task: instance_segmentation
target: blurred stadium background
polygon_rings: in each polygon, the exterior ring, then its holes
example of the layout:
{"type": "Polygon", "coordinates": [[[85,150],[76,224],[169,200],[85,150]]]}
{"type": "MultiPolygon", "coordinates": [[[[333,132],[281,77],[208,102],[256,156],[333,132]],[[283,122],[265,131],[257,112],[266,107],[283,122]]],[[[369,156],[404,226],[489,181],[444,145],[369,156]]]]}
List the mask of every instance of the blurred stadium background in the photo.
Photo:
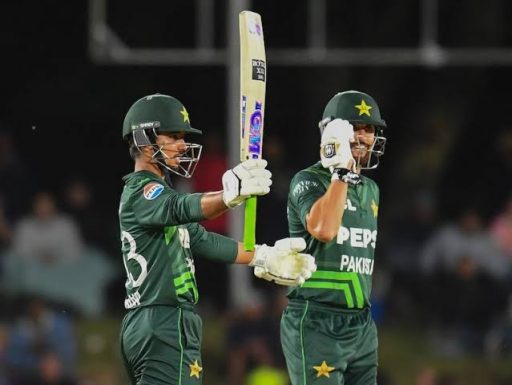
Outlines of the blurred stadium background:
{"type": "MultiPolygon", "coordinates": [[[[270,242],[287,234],[286,215],[287,186],[293,173],[317,160],[319,136],[317,125],[326,102],[339,90],[359,89],[375,97],[388,124],[388,146],[380,167],[369,175],[381,185],[380,219],[372,312],[380,330],[380,385],[512,385],[512,129],[511,103],[512,75],[512,3],[505,0],[369,0],[356,2],[337,0],[154,0],[20,1],[3,4],[0,138],[0,385],[51,384],[127,384],[119,358],[117,336],[123,309],[124,271],[119,250],[117,208],[123,176],[133,169],[126,146],[121,139],[121,124],[128,107],[142,95],[159,92],[177,96],[188,108],[193,125],[203,130],[204,155],[192,181],[176,181],[181,190],[203,191],[220,189],[222,172],[236,161],[238,151],[237,12],[245,8],[262,13],[267,48],[268,80],[264,153],[275,176],[271,195],[259,201],[257,241],[270,242]]],[[[198,259],[199,308],[204,320],[204,384],[287,385],[278,333],[279,314],[286,301],[282,290],[234,269],[198,259]]],[[[239,237],[241,214],[239,210],[230,217],[204,224],[210,229],[239,237]]]]}

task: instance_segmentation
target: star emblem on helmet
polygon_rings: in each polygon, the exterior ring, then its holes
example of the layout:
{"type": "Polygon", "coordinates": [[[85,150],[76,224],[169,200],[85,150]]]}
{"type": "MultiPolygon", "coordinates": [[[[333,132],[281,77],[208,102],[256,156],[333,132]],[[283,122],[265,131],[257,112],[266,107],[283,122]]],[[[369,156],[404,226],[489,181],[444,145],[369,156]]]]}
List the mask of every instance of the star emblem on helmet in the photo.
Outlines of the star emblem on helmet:
{"type": "Polygon", "coordinates": [[[355,106],[359,111],[359,116],[365,114],[370,117],[371,116],[370,111],[373,107],[369,105],[367,105],[363,98],[360,104],[355,106]]]}
{"type": "Polygon", "coordinates": [[[189,114],[188,113],[184,106],[183,106],[181,111],[179,112],[182,114],[183,118],[183,122],[188,122],[190,124],[189,114]]]}

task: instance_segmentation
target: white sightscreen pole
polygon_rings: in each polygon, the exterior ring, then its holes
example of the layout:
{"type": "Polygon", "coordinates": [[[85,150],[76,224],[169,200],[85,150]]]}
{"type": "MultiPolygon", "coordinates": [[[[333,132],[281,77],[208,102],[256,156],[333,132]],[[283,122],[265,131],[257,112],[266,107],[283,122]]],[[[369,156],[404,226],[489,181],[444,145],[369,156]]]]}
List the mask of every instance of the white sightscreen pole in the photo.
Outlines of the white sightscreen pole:
{"type": "MultiPolygon", "coordinates": [[[[250,10],[250,0],[229,0],[227,10],[227,75],[227,126],[228,148],[229,157],[227,162],[230,168],[240,162],[240,118],[239,114],[240,96],[240,58],[239,35],[239,13],[243,10],[250,10]]],[[[248,302],[251,295],[251,281],[252,269],[244,265],[232,265],[229,269],[229,289],[230,305],[236,307],[243,305],[248,302]]],[[[242,240],[243,236],[244,211],[242,206],[230,211],[229,213],[229,234],[233,239],[242,240]]]]}

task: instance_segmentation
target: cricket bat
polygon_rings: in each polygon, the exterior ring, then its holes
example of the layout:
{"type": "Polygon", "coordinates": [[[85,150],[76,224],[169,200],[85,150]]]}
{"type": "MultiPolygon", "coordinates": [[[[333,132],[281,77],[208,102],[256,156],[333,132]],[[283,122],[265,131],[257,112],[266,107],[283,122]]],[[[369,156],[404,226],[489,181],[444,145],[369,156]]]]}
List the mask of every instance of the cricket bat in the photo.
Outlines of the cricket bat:
{"type": "MultiPolygon", "coordinates": [[[[262,22],[259,14],[251,11],[242,11],[239,15],[240,39],[240,103],[240,114],[241,122],[240,131],[241,161],[252,159],[260,159],[262,155],[266,81],[266,61],[262,22]]],[[[250,197],[245,204],[244,233],[244,247],[246,251],[254,251],[255,243],[256,221],[256,197],[250,197]]]]}

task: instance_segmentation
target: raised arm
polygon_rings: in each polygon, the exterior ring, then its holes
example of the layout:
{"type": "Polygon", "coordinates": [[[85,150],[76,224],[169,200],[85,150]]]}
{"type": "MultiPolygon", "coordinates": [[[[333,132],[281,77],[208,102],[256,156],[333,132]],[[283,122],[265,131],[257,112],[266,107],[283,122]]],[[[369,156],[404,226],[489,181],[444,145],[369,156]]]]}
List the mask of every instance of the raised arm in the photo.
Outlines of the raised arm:
{"type": "Polygon", "coordinates": [[[306,218],[307,230],[312,236],[322,242],[329,242],[336,236],[341,225],[348,189],[348,184],[342,181],[333,180],[324,195],[315,202],[306,218]]]}
{"type": "Polygon", "coordinates": [[[322,134],[320,150],[322,166],[330,170],[331,174],[331,182],[326,191],[312,206],[306,218],[306,227],[308,232],[314,237],[322,242],[329,242],[335,238],[342,222],[343,213],[346,203],[347,193],[349,184],[358,184],[360,181],[359,177],[354,171],[354,161],[349,143],[354,140],[354,135],[353,126],[347,121],[339,119],[335,119],[327,124],[322,134]]]}

